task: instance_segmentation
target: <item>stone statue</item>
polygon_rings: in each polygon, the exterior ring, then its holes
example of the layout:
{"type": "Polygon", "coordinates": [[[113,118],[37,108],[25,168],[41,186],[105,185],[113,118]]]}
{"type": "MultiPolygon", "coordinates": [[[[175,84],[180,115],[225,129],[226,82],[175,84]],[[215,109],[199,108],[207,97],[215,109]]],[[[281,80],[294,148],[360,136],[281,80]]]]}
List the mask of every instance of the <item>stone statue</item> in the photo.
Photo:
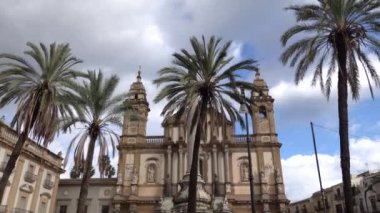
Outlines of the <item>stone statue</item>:
{"type": "Polygon", "coordinates": [[[242,166],[242,180],[245,181],[249,180],[249,173],[248,166],[245,162],[242,166]]]}
{"type": "Polygon", "coordinates": [[[261,182],[266,182],[266,178],[265,173],[264,171],[260,171],[260,176],[261,182]]]}
{"type": "Polygon", "coordinates": [[[133,173],[132,180],[132,184],[137,184],[138,182],[138,173],[136,168],[135,168],[133,173]]]}
{"type": "Polygon", "coordinates": [[[154,165],[153,166],[152,164],[148,166],[147,175],[147,182],[152,183],[156,182],[155,181],[155,171],[156,173],[154,165]]]}
{"type": "Polygon", "coordinates": [[[230,208],[229,210],[229,205],[227,197],[226,196],[221,204],[220,202],[220,212],[231,212],[230,208]]]}

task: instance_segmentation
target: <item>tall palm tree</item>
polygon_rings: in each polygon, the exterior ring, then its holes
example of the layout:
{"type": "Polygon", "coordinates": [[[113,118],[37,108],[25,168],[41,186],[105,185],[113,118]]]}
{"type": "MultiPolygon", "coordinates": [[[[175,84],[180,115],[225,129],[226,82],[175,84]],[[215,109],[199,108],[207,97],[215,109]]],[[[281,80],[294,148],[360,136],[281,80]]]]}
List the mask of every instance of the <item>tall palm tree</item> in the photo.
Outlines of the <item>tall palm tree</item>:
{"type": "Polygon", "coordinates": [[[84,126],[83,130],[76,135],[70,143],[65,161],[67,161],[71,148],[76,144],[74,152],[74,160],[77,165],[82,164],[85,154],[85,148],[87,151],[86,161],[85,159],[81,187],[77,207],[77,213],[85,213],[85,202],[87,197],[90,175],[96,142],[100,147],[98,163],[101,165],[102,157],[109,154],[108,146],[111,145],[114,155],[115,146],[119,139],[119,135],[115,132],[113,127],[121,127],[125,109],[123,101],[125,100],[126,94],[113,95],[119,81],[118,77],[114,75],[109,78],[104,78],[102,72],[88,71],[84,76],[89,80],[82,83],[84,84],[75,88],[78,95],[77,100],[80,113],[75,117],[71,117],[62,121],[62,128],[65,132],[70,129],[76,124],[80,124],[84,126]],[[87,143],[87,150],[85,147],[87,143]]]}
{"type": "Polygon", "coordinates": [[[42,43],[38,46],[31,43],[26,43],[30,50],[23,52],[33,60],[37,66],[33,66],[29,61],[19,56],[8,54],[0,54],[0,60],[4,61],[0,63],[0,108],[12,102],[18,103],[15,116],[11,122],[11,126],[15,126],[19,136],[2,176],[0,183],[0,202],[2,199],[7,182],[14,168],[23,146],[30,134],[38,143],[42,142],[45,147],[52,141],[58,128],[52,128],[60,117],[66,117],[72,115],[72,109],[68,102],[69,98],[72,94],[70,87],[74,78],[78,73],[71,68],[82,61],[72,56],[70,48],[68,44],[51,44],[49,49],[42,43]]]}
{"type": "MultiPolygon", "coordinates": [[[[171,116],[181,117],[185,115],[187,122],[187,134],[193,136],[194,145],[192,155],[190,174],[188,202],[188,212],[195,212],[196,208],[196,194],[199,147],[202,139],[205,141],[206,135],[204,131],[207,127],[206,117],[209,116],[210,124],[215,124],[217,119],[224,120],[238,121],[243,125],[243,121],[239,114],[237,109],[233,106],[233,102],[243,102],[248,105],[249,99],[243,99],[239,93],[237,88],[242,87],[248,89],[252,89],[252,83],[246,82],[241,80],[239,70],[257,70],[255,60],[244,60],[234,64],[229,63],[234,59],[229,54],[230,41],[220,47],[221,40],[212,36],[207,42],[203,36],[201,41],[194,37],[190,39],[192,49],[191,53],[184,49],[181,52],[173,54],[173,66],[163,68],[159,72],[160,77],[153,82],[159,86],[163,84],[165,85],[154,100],[156,103],[165,99],[168,101],[161,114],[166,117],[171,116]]],[[[188,145],[192,144],[188,137],[188,145]]],[[[216,126],[211,125],[210,129],[216,126]]]]}
{"type": "Polygon", "coordinates": [[[288,46],[281,56],[281,60],[285,64],[289,62],[290,66],[296,68],[295,81],[297,84],[302,80],[310,66],[315,63],[314,72],[312,83],[314,86],[319,80],[322,91],[328,98],[331,90],[333,74],[338,70],[338,101],[339,123],[340,147],[341,163],[345,200],[346,212],[353,212],[350,172],[350,163],[348,119],[348,86],[350,87],[353,99],[357,100],[359,97],[360,81],[359,76],[359,67],[363,68],[373,98],[373,93],[371,79],[373,80],[376,86],[380,86],[380,81],[375,69],[372,64],[368,54],[373,54],[380,59],[380,42],[379,38],[380,26],[380,2],[377,0],[319,0],[317,4],[309,4],[298,6],[292,6],[287,9],[294,11],[298,23],[294,26],[288,29],[281,37],[282,43],[285,46],[290,38],[297,37],[298,40],[288,46]]]}

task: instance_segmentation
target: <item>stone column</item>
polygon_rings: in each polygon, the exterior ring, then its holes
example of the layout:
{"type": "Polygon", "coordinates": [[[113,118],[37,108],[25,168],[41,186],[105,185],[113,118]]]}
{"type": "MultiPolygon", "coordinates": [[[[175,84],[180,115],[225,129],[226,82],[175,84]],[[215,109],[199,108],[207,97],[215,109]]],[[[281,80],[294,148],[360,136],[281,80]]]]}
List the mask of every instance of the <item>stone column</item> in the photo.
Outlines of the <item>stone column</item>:
{"type": "Polygon", "coordinates": [[[218,195],[218,178],[219,180],[218,174],[218,170],[217,153],[217,148],[216,144],[213,144],[212,147],[212,182],[213,187],[212,191],[214,196],[218,195]]]}
{"type": "Polygon", "coordinates": [[[230,182],[230,175],[229,160],[229,150],[228,145],[225,145],[224,150],[224,158],[225,174],[225,181],[226,183],[230,182]]]}
{"type": "Polygon", "coordinates": [[[170,176],[168,177],[172,177],[172,170],[171,172],[172,164],[172,148],[170,144],[167,149],[167,161],[168,159],[167,166],[167,174],[170,176]]]}
{"type": "Polygon", "coordinates": [[[124,173],[125,175],[125,158],[124,160],[125,152],[122,150],[120,150],[119,153],[119,159],[117,167],[117,176],[116,193],[117,195],[121,195],[122,193],[122,188],[123,180],[125,180],[124,173]]]}
{"type": "Polygon", "coordinates": [[[172,180],[172,149],[171,145],[168,145],[167,152],[167,174],[165,175],[164,186],[164,197],[170,197],[172,193],[172,186],[171,188],[172,180]]]}
{"type": "MultiPolygon", "coordinates": [[[[44,169],[42,165],[41,164],[39,168],[38,169],[37,176],[36,180],[37,179],[35,187],[34,192],[32,195],[32,199],[31,203],[30,210],[36,210],[37,213],[37,201],[40,196],[40,190],[42,185],[44,169]]],[[[42,153],[42,157],[44,156],[42,153]]]]}
{"type": "Polygon", "coordinates": [[[183,153],[183,146],[181,145],[179,145],[179,168],[178,166],[179,170],[179,177],[181,180],[184,174],[183,169],[184,171],[184,164],[183,160],[184,162],[183,153]]]}
{"type": "Polygon", "coordinates": [[[212,149],[212,157],[213,161],[212,164],[213,162],[212,168],[213,166],[213,174],[212,174],[213,176],[218,174],[217,167],[217,151],[216,144],[213,144],[212,149]]]}
{"type": "Polygon", "coordinates": [[[225,145],[224,150],[225,159],[224,157],[225,163],[224,161],[225,167],[225,193],[231,193],[231,189],[230,170],[230,164],[229,153],[229,149],[228,145],[225,145]]]}

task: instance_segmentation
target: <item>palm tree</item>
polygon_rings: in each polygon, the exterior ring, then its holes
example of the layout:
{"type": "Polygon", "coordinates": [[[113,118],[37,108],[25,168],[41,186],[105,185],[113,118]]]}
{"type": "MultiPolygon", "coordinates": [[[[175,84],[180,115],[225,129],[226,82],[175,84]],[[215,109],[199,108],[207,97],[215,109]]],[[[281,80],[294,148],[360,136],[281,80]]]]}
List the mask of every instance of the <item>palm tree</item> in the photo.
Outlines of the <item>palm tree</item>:
{"type": "MultiPolygon", "coordinates": [[[[228,56],[228,51],[231,44],[230,41],[220,47],[221,40],[213,36],[206,42],[204,36],[200,42],[195,36],[190,39],[193,53],[190,53],[183,48],[180,53],[174,53],[173,66],[164,68],[159,71],[160,77],[153,82],[159,86],[165,84],[154,100],[156,103],[165,99],[168,101],[161,114],[166,117],[171,116],[181,117],[185,115],[187,126],[187,134],[193,136],[194,145],[192,155],[190,174],[188,202],[188,212],[195,212],[196,208],[196,193],[199,148],[201,139],[205,141],[206,117],[209,116],[210,123],[214,124],[217,118],[224,121],[228,119],[233,122],[238,121],[243,125],[243,121],[237,110],[232,104],[234,102],[243,102],[248,105],[248,99],[243,99],[236,88],[242,87],[248,89],[252,89],[252,84],[241,80],[238,71],[243,69],[251,71],[257,69],[254,60],[246,60],[230,65],[233,57],[228,56]]],[[[193,144],[188,137],[188,145],[193,144]]],[[[211,129],[215,126],[211,125],[211,129]]]]}
{"type": "MultiPolygon", "coordinates": [[[[75,179],[76,179],[80,178],[83,173],[83,166],[85,162],[84,159],[83,161],[80,165],[74,164],[74,165],[70,171],[70,178],[75,179]]],[[[95,176],[95,169],[92,165],[90,171],[89,177],[90,175],[90,179],[94,174],[95,176]]]]}
{"type": "Polygon", "coordinates": [[[310,66],[315,63],[312,85],[319,81],[322,91],[328,98],[331,90],[333,74],[338,70],[338,101],[339,123],[340,147],[341,163],[345,200],[346,211],[350,213],[353,212],[350,172],[350,162],[348,122],[348,86],[350,87],[353,99],[357,100],[359,97],[360,81],[359,76],[359,67],[363,68],[373,98],[373,93],[371,79],[373,80],[376,86],[380,86],[380,81],[375,69],[373,66],[369,57],[369,52],[380,58],[380,42],[379,38],[380,24],[380,2],[377,0],[319,0],[317,4],[308,4],[300,6],[293,6],[286,8],[295,12],[296,18],[298,23],[294,26],[288,29],[281,37],[282,43],[285,47],[290,38],[297,37],[299,40],[288,46],[281,56],[281,60],[285,64],[289,62],[290,66],[296,68],[295,79],[296,85],[302,80],[310,66]],[[299,38],[299,34],[304,37],[299,38]]]}
{"type": "Polygon", "coordinates": [[[115,175],[115,169],[112,165],[110,159],[108,155],[104,155],[102,156],[98,156],[100,157],[99,162],[100,162],[99,165],[100,177],[103,178],[107,177],[108,178],[112,178],[113,175],[115,175]]]}
{"type": "Polygon", "coordinates": [[[125,109],[123,101],[125,100],[127,94],[113,95],[119,81],[118,77],[114,75],[109,78],[104,78],[102,72],[89,71],[84,76],[89,80],[74,89],[78,92],[78,107],[80,111],[76,117],[72,117],[62,121],[62,128],[65,132],[78,123],[84,126],[83,130],[76,135],[70,143],[65,161],[67,162],[68,156],[72,147],[77,144],[74,151],[74,160],[77,165],[80,164],[85,155],[85,145],[87,144],[87,156],[85,161],[79,198],[77,208],[77,213],[83,213],[85,210],[85,202],[87,197],[90,175],[96,142],[97,142],[100,148],[99,155],[103,156],[109,152],[108,147],[110,143],[114,155],[115,146],[119,139],[119,135],[113,130],[113,126],[122,127],[122,121],[125,109]]]}
{"type": "Polygon", "coordinates": [[[39,47],[31,43],[26,43],[30,50],[23,52],[34,60],[36,66],[34,66],[24,58],[10,54],[0,54],[0,60],[6,60],[0,64],[0,108],[10,103],[14,102],[18,104],[15,115],[11,122],[11,126],[15,126],[19,136],[2,176],[0,183],[0,202],[2,199],[7,182],[14,168],[23,146],[30,134],[39,143],[43,141],[43,145],[46,146],[52,141],[58,128],[52,128],[60,117],[66,117],[72,115],[72,109],[68,102],[69,98],[72,94],[70,87],[74,78],[78,73],[71,68],[82,61],[72,56],[70,48],[68,44],[51,44],[49,50],[42,42],[39,47]]]}

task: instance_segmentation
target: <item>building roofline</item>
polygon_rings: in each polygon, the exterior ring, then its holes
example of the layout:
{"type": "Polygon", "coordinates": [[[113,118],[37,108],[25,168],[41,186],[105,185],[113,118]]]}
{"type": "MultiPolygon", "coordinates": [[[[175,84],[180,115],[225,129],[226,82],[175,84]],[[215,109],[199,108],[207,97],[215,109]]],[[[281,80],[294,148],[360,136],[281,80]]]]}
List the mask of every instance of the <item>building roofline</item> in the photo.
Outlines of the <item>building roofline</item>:
{"type": "MultiPolygon", "coordinates": [[[[28,141],[26,141],[26,145],[29,142],[31,142],[39,148],[45,151],[49,154],[61,160],[63,160],[63,157],[57,154],[56,154],[47,148],[41,145],[32,139],[28,137],[28,141]]],[[[4,122],[5,121],[0,120],[0,126],[4,126],[2,127],[6,128],[14,133],[18,136],[18,135],[17,131],[4,122]]]]}
{"type": "MultiPolygon", "coordinates": [[[[93,186],[98,186],[96,185],[105,186],[116,186],[117,180],[117,178],[93,178],[89,179],[89,184],[93,186]]],[[[60,179],[59,183],[59,187],[69,185],[81,185],[82,179],[80,178],[76,179],[60,179]]]]}

